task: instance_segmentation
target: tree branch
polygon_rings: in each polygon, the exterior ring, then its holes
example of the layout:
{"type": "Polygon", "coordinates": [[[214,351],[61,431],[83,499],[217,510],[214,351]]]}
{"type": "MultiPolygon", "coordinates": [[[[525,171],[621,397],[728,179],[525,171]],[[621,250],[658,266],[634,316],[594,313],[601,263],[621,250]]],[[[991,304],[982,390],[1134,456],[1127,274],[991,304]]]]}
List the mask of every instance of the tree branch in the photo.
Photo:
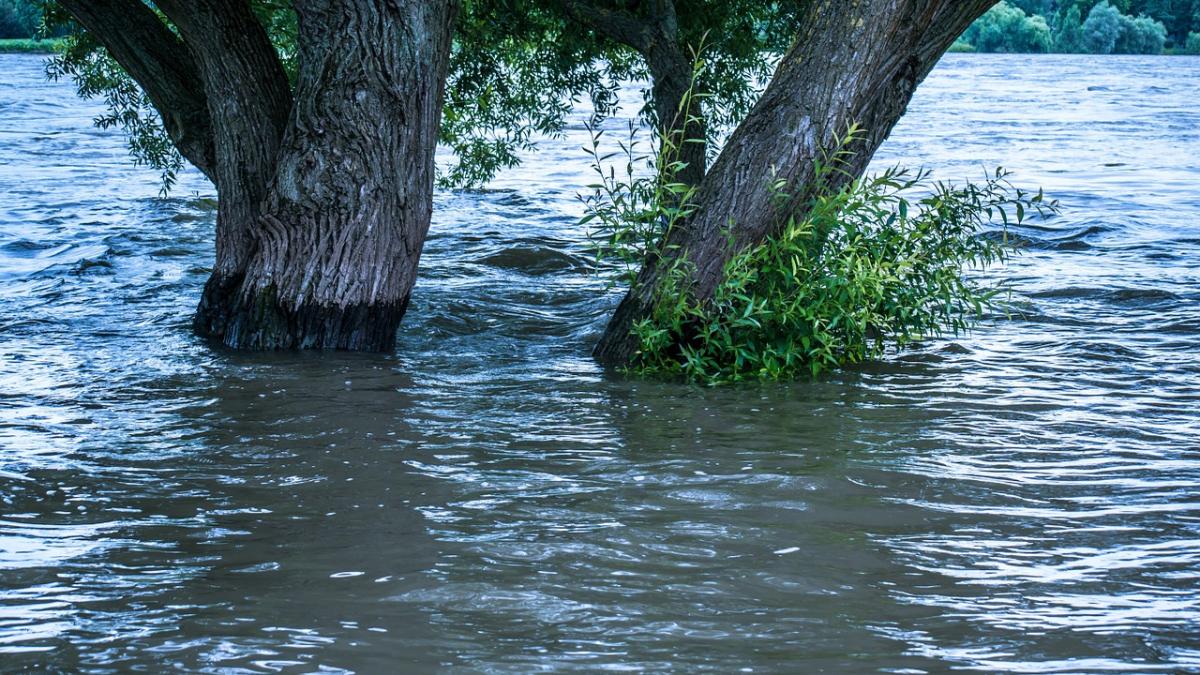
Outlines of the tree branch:
{"type": "MultiPolygon", "coordinates": [[[[239,96],[248,92],[253,98],[250,102],[255,109],[242,112],[260,114],[263,120],[270,122],[280,137],[290,113],[292,98],[288,79],[269,36],[251,9],[249,0],[158,0],[154,3],[178,29],[197,62],[200,75],[210,97],[239,96]]],[[[228,101],[221,101],[221,107],[227,107],[228,101]]]]}
{"type": "Polygon", "coordinates": [[[608,38],[644,54],[649,51],[653,42],[652,24],[637,17],[626,11],[602,6],[590,0],[554,0],[555,4],[574,21],[599,33],[608,38]]]}
{"type": "Polygon", "coordinates": [[[268,35],[247,0],[156,0],[157,7],[177,29],[196,63],[209,104],[209,113],[213,121],[216,162],[216,182],[220,196],[217,221],[217,256],[213,278],[234,279],[246,265],[261,204],[277,167],[279,150],[292,110],[292,94],[287,76],[268,35]]]}
{"type": "Polygon", "coordinates": [[[60,0],[59,4],[105,47],[108,52],[142,88],[161,118],[165,129],[181,155],[215,182],[216,164],[212,123],[198,67],[183,44],[151,9],[140,0],[60,0]]]}

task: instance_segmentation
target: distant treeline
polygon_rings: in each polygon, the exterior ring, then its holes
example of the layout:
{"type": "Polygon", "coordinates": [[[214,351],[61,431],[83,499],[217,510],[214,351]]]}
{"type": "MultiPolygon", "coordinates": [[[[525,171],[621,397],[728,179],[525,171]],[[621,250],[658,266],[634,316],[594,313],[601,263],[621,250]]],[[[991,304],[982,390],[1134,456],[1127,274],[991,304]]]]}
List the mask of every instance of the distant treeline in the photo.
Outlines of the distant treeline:
{"type": "Polygon", "coordinates": [[[37,33],[41,24],[42,11],[40,5],[33,0],[0,0],[0,39],[31,38],[37,33]]]}
{"type": "Polygon", "coordinates": [[[1200,54],[1200,0],[1004,0],[967,29],[952,51],[1027,53],[1160,54],[1165,52],[1200,54]]]}
{"type": "MultiPolygon", "coordinates": [[[[1004,0],[994,7],[968,29],[951,51],[1028,53],[1049,52],[1109,54],[1159,54],[1164,52],[1200,54],[1200,0],[1004,0]]],[[[41,23],[41,10],[39,0],[0,0],[0,39],[28,38],[36,36],[41,23]]]]}

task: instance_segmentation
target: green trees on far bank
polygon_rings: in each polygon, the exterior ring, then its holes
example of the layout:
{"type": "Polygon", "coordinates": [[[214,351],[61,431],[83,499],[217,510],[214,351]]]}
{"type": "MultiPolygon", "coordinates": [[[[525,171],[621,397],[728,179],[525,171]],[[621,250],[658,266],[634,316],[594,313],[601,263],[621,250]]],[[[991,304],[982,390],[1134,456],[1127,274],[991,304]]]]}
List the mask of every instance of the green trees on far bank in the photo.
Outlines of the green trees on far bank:
{"type": "Polygon", "coordinates": [[[1015,53],[1042,53],[1051,51],[1052,44],[1051,29],[1043,17],[1039,15],[1029,16],[1020,8],[1001,2],[988,11],[983,17],[971,25],[963,35],[959,42],[968,44],[977,51],[986,52],[1015,53]]]}
{"type": "Polygon", "coordinates": [[[14,39],[31,38],[36,32],[40,24],[41,9],[28,0],[0,0],[0,39],[14,39]]]}
{"type": "Polygon", "coordinates": [[[970,27],[955,46],[956,51],[1024,53],[1159,54],[1167,51],[1178,53],[1200,53],[1200,0],[1047,0],[1012,0],[999,3],[970,27]]]}
{"type": "Polygon", "coordinates": [[[1166,39],[1166,28],[1162,23],[1145,16],[1134,18],[1124,14],[1116,7],[1106,2],[1094,6],[1082,24],[1083,44],[1087,52],[1103,54],[1156,54],[1162,52],[1166,39]]]}

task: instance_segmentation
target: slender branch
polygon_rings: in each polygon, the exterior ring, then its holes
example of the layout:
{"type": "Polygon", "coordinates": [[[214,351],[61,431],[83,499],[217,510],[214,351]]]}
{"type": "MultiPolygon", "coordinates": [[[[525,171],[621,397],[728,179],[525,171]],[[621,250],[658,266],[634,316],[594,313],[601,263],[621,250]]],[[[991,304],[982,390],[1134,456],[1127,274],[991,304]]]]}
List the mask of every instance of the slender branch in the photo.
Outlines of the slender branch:
{"type": "Polygon", "coordinates": [[[674,0],[651,0],[647,1],[648,17],[642,18],[627,11],[605,6],[595,0],[554,0],[559,9],[570,19],[640,53],[648,66],[651,75],[654,113],[663,132],[679,146],[681,161],[687,166],[674,178],[688,184],[696,184],[704,176],[706,160],[705,132],[696,98],[687,110],[680,110],[691,83],[691,60],[679,43],[678,19],[674,0]]]}
{"type": "Polygon", "coordinates": [[[199,70],[191,55],[180,40],[142,0],[62,0],[58,3],[106,48],[108,52],[142,88],[161,118],[165,129],[181,155],[211,179],[215,181],[216,161],[212,123],[199,70]]]}

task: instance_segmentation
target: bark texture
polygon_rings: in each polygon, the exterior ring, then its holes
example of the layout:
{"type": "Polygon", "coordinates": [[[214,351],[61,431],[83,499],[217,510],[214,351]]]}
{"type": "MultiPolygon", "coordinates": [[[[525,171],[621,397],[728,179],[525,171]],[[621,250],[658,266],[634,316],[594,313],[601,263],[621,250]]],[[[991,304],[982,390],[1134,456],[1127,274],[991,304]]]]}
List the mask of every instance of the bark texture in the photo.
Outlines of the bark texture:
{"type": "Polygon", "coordinates": [[[301,61],[291,116],[278,153],[278,161],[252,230],[252,252],[237,285],[221,304],[229,310],[213,333],[228,345],[248,349],[315,348],[392,351],[396,330],[406,309],[431,215],[435,149],[448,63],[455,4],[447,0],[295,0],[300,22],[299,44],[301,61]]]}
{"type": "Polygon", "coordinates": [[[206,285],[194,319],[194,329],[203,336],[222,338],[230,309],[229,299],[243,277],[254,246],[253,231],[276,161],[292,103],[291,88],[269,38],[245,0],[158,0],[157,5],[178,29],[203,76],[204,88],[214,129],[216,164],[215,182],[219,193],[216,240],[216,257],[212,274],[206,285]]]}
{"type": "MultiPolygon", "coordinates": [[[[860,176],[905,110],[917,87],[961,32],[997,0],[828,0],[806,3],[796,43],[784,57],[762,97],[734,133],[700,185],[695,198],[698,209],[691,219],[669,236],[666,250],[685,256],[694,267],[691,289],[697,301],[709,301],[722,279],[724,265],[732,255],[773,235],[811,198],[815,160],[835,148],[836,138],[852,124],[861,125],[865,133],[847,170],[851,176],[860,176]],[[780,201],[769,187],[773,180],[782,180],[789,198],[780,201]]],[[[601,362],[627,364],[638,349],[630,327],[650,312],[654,292],[666,266],[662,263],[646,267],[613,316],[594,353],[601,362]]]]}

